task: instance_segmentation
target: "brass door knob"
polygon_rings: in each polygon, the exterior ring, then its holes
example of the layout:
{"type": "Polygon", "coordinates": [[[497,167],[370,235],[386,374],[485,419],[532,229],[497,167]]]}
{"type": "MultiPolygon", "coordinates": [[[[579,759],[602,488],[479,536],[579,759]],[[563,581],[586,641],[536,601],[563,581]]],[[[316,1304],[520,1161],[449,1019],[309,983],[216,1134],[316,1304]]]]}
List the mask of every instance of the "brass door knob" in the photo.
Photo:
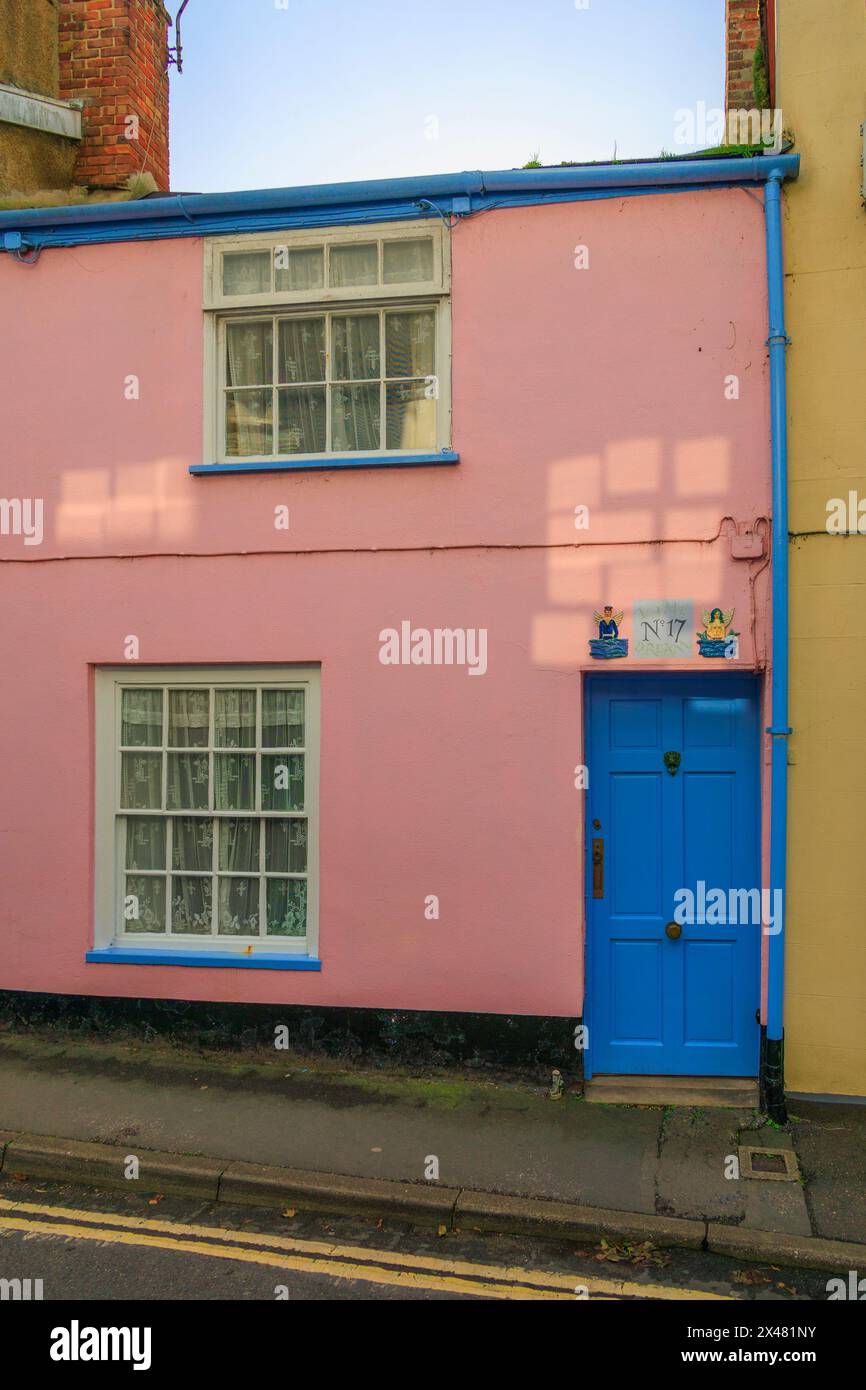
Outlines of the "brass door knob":
{"type": "Polygon", "coordinates": [[[665,932],[668,938],[672,940],[677,940],[682,935],[682,929],[679,923],[673,922],[668,922],[665,927],[665,932]]]}

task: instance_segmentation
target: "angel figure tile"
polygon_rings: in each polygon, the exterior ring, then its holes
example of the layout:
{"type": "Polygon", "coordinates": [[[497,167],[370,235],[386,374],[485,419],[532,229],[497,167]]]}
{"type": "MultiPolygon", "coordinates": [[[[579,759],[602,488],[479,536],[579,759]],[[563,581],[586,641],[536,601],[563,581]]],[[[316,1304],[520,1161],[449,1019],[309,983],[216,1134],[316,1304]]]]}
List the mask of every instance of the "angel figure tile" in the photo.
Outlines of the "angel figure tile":
{"type": "Polygon", "coordinates": [[[628,640],[620,636],[620,626],[623,620],[623,611],[615,612],[612,605],[604,605],[601,611],[594,612],[593,621],[597,625],[598,637],[589,640],[590,654],[594,659],[611,659],[625,657],[628,653],[628,640]]]}

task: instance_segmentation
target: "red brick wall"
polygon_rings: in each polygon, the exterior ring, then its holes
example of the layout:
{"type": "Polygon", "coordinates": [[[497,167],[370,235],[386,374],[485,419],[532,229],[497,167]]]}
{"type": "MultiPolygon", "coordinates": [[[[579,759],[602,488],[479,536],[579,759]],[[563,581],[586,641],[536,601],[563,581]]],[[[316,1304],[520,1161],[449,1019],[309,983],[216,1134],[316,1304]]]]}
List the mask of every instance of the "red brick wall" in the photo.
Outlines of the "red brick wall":
{"type": "Polygon", "coordinates": [[[755,105],[753,90],[753,55],[761,36],[760,0],[726,0],[726,78],[725,101],[726,110],[752,109],[755,105]]]}
{"type": "Polygon", "coordinates": [[[83,138],[75,170],[75,182],[92,187],[120,187],[132,172],[149,171],[162,191],[169,187],[167,37],[168,15],[161,0],[59,0],[60,96],[65,99],[84,98],[83,138]],[[124,118],[137,117],[137,138],[127,138],[136,128],[124,118]]]}

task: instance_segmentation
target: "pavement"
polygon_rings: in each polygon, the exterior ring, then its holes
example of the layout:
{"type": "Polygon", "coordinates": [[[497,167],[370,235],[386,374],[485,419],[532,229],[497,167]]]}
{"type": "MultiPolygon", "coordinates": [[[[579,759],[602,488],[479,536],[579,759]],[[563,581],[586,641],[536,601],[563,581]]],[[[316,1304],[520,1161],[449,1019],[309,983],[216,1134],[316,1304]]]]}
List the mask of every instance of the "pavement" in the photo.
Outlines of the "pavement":
{"type": "Polygon", "coordinates": [[[761,1115],[744,1110],[587,1104],[573,1092],[554,1102],[542,1086],[503,1077],[488,1080],[452,1073],[418,1076],[350,1069],[292,1054],[199,1053],[165,1044],[5,1033],[0,1039],[0,1129],[5,1131],[2,1177],[17,1173],[70,1181],[107,1180],[127,1155],[139,1157],[147,1182],[228,1201],[275,1202],[333,1210],[400,1211],[421,1220],[493,1230],[620,1236],[822,1268],[866,1268],[866,1107],[795,1101],[787,1129],[770,1127],[761,1115]],[[789,1150],[797,1160],[794,1180],[747,1178],[737,1168],[743,1146],[789,1150]]]}

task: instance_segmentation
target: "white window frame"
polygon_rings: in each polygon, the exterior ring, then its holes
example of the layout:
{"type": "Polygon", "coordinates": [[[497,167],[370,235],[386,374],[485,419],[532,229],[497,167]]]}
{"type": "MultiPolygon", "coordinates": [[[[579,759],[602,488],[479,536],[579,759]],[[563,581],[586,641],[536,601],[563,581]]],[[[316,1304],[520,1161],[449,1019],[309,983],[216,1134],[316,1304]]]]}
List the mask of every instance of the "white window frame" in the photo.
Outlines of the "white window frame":
{"type": "MultiPolygon", "coordinates": [[[[213,667],[101,667],[95,671],[95,838],[94,945],[97,950],[111,946],[133,951],[224,952],[247,955],[286,955],[318,957],[320,721],[320,672],[318,667],[233,665],[213,667]],[[165,820],[185,812],[134,810],[120,807],[121,689],[220,687],[232,689],[248,687],[304,689],[305,695],[305,804],[302,818],[307,820],[307,937],[265,936],[171,935],[164,933],[122,932],[125,817],[155,815],[165,820]]],[[[258,820],[293,818],[290,812],[261,810],[260,756],[263,749],[242,750],[256,753],[257,768],[256,810],[247,813],[210,809],[204,817],[214,820],[248,815],[258,820]]],[[[168,883],[173,874],[167,851],[168,883]]],[[[164,736],[168,714],[164,708],[164,736]]]]}
{"type": "MultiPolygon", "coordinates": [[[[436,342],[434,373],[437,382],[435,454],[451,448],[451,260],[449,231],[440,217],[416,221],[248,234],[240,236],[206,238],[204,246],[204,377],[203,464],[238,465],[250,460],[297,465],[299,459],[331,460],[337,465],[374,454],[388,459],[414,455],[416,449],[393,450],[382,447],[360,451],[327,451],[316,454],[227,455],[225,447],[225,324],[232,320],[312,315],[336,311],[433,308],[436,316],[436,342]],[[227,254],[281,248],[298,249],[324,245],[326,257],[332,244],[416,240],[426,237],[433,239],[433,277],[430,281],[407,284],[277,291],[227,296],[222,291],[222,258],[227,254]]],[[[383,253],[379,252],[380,279],[383,253]]],[[[384,381],[385,361],[379,381],[384,381]]]]}

